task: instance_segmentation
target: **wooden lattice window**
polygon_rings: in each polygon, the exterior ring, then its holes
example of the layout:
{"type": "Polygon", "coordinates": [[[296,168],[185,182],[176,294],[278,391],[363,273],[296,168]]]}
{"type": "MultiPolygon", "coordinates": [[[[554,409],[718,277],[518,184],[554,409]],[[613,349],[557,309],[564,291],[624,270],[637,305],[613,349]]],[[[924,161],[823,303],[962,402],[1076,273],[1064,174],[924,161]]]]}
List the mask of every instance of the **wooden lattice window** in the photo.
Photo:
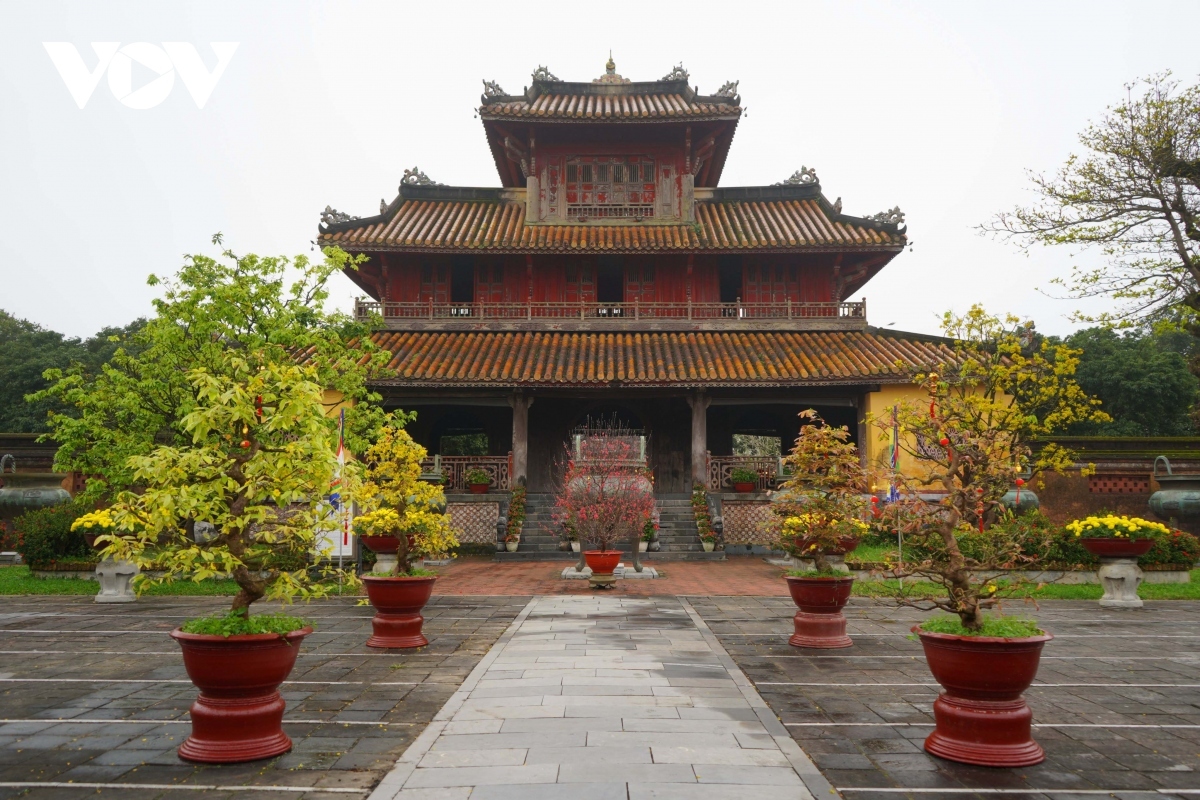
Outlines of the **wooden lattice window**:
{"type": "Polygon", "coordinates": [[[566,167],[566,196],[567,218],[580,220],[610,218],[637,219],[653,218],[657,184],[654,159],[647,156],[576,156],[568,159],[566,167]]]}

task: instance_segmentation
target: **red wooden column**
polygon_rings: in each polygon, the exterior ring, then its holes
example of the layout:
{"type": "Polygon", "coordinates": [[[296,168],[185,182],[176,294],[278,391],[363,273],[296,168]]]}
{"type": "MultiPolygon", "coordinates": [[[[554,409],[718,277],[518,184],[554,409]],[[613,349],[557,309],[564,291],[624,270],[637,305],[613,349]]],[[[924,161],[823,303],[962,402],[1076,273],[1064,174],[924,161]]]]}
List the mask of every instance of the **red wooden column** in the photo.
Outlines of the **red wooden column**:
{"type": "Polygon", "coordinates": [[[533,401],[531,397],[523,393],[518,392],[511,396],[509,401],[512,408],[513,420],[512,424],[513,436],[512,444],[510,481],[512,486],[522,485],[527,481],[528,461],[528,410],[533,401]]]}
{"type": "Polygon", "coordinates": [[[701,390],[697,390],[688,397],[692,412],[691,458],[693,482],[707,485],[707,409],[710,403],[710,398],[701,390]]]}

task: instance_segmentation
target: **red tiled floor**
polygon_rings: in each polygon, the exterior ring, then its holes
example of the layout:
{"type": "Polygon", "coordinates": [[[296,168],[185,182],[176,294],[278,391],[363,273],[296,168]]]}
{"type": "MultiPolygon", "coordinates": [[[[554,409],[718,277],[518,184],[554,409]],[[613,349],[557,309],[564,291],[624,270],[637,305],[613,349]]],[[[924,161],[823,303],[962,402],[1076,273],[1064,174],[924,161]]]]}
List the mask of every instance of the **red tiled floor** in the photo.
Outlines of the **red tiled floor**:
{"type": "MultiPolygon", "coordinates": [[[[754,557],[737,557],[721,562],[657,561],[650,564],[659,570],[660,578],[650,580],[618,580],[611,593],[637,596],[666,595],[761,596],[788,595],[787,588],[782,578],[783,569],[754,557]]],[[[440,575],[434,594],[453,595],[587,594],[593,591],[586,581],[559,578],[563,568],[573,563],[565,561],[516,563],[512,562],[497,563],[485,556],[460,558],[451,565],[437,569],[440,575]]]]}

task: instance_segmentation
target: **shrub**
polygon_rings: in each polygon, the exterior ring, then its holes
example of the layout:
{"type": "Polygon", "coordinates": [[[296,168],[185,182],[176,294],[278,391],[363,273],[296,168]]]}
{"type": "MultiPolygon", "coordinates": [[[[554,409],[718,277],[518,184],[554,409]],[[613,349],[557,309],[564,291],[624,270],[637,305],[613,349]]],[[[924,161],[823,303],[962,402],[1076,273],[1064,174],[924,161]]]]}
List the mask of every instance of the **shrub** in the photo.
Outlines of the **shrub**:
{"type": "Polygon", "coordinates": [[[14,523],[17,533],[17,549],[26,563],[33,569],[47,568],[54,562],[72,562],[95,563],[94,552],[80,533],[72,533],[71,526],[81,511],[73,502],[47,508],[29,511],[17,518],[14,523]]]}
{"type": "Polygon", "coordinates": [[[489,485],[493,482],[491,476],[485,469],[477,468],[471,468],[465,471],[464,476],[465,482],[470,485],[489,485]]]}
{"type": "Polygon", "coordinates": [[[522,532],[526,514],[526,497],[527,491],[525,485],[517,485],[512,491],[508,514],[506,534],[519,536],[522,532]]]}

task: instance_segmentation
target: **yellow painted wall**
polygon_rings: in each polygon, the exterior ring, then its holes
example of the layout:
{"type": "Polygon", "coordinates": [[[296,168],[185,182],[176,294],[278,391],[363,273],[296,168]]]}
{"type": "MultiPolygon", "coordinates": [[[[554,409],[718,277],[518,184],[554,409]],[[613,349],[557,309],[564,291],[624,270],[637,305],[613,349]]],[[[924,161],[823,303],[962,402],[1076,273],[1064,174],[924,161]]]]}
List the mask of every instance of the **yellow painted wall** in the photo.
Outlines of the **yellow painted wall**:
{"type": "MultiPolygon", "coordinates": [[[[882,386],[880,391],[867,394],[864,418],[869,414],[882,417],[895,405],[906,400],[914,400],[919,404],[928,404],[928,392],[919,385],[907,384],[882,386]]],[[[891,439],[890,430],[884,430],[874,425],[866,424],[865,431],[867,463],[884,467],[889,466],[891,439]]],[[[914,471],[914,459],[902,450],[899,457],[900,472],[910,477],[920,479],[922,470],[914,471]]],[[[907,446],[915,446],[915,439],[910,435],[906,435],[907,446]]],[[[881,493],[887,490],[887,486],[879,486],[875,489],[881,493]]]]}

